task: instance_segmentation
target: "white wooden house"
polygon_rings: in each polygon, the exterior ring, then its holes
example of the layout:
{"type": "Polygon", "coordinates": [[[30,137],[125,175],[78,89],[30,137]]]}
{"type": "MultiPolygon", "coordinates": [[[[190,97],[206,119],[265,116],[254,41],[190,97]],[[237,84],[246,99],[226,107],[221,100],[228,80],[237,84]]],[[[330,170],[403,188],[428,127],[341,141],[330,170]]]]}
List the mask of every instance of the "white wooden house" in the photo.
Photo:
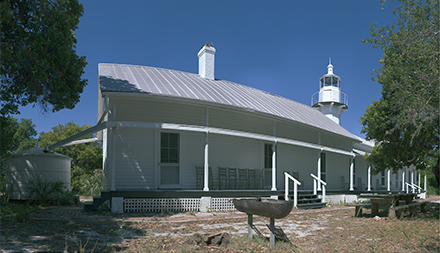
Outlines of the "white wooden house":
{"type": "MultiPolygon", "coordinates": [[[[314,174],[318,179],[315,189],[320,193],[326,188],[328,201],[342,201],[354,199],[357,192],[373,188],[375,178],[369,176],[369,166],[361,155],[372,150],[372,144],[352,134],[338,124],[337,118],[348,107],[345,100],[337,101],[338,110],[330,109],[330,114],[323,112],[329,109],[324,103],[326,90],[325,80],[333,70],[323,77],[323,93],[316,106],[312,107],[247,86],[214,78],[214,63],[215,49],[205,45],[199,52],[199,74],[152,67],[115,64],[99,64],[98,123],[90,132],[99,132],[98,138],[103,140],[104,189],[101,196],[87,208],[91,210],[106,200],[111,199],[112,211],[119,212],[127,211],[182,210],[227,210],[232,208],[229,199],[235,197],[253,197],[257,196],[277,198],[285,195],[285,171],[294,177],[302,184],[297,186],[300,191],[314,191],[314,174]]],[[[330,85],[333,93],[339,83],[330,85]]]]}

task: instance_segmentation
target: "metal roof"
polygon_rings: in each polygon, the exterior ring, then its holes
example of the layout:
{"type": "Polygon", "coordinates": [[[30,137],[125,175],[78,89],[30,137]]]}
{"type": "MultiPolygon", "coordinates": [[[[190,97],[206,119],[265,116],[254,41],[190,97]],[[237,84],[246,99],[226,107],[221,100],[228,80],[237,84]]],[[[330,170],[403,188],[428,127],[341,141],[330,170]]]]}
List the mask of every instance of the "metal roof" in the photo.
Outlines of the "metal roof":
{"type": "Polygon", "coordinates": [[[223,80],[211,80],[203,78],[196,74],[166,69],[142,66],[115,64],[99,64],[99,83],[101,92],[132,92],[177,97],[209,102],[224,105],[241,108],[247,110],[251,110],[276,116],[315,127],[350,138],[357,140],[357,137],[352,134],[338,124],[334,122],[319,111],[311,107],[295,101],[247,86],[223,80]]]}

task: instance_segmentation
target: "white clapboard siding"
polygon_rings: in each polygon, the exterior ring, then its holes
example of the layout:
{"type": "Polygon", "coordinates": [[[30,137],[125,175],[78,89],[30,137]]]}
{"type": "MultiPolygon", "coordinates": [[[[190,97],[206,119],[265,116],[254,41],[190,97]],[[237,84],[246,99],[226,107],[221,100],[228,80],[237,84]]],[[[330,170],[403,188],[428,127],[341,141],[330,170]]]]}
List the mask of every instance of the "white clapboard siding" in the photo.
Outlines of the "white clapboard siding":
{"type": "Polygon", "coordinates": [[[116,116],[116,121],[131,121],[146,122],[169,123],[196,125],[205,126],[205,109],[204,107],[187,104],[177,103],[170,103],[170,102],[146,99],[126,98],[113,100],[117,103],[116,116]]]}
{"type": "Polygon", "coordinates": [[[326,177],[327,189],[332,190],[330,189],[341,190],[341,176],[344,176],[345,183],[349,183],[350,162],[350,157],[335,153],[327,152],[326,155],[326,177]]]}
{"type": "Polygon", "coordinates": [[[154,147],[153,143],[154,137],[154,131],[150,129],[140,128],[118,128],[115,135],[115,167],[116,189],[118,190],[153,189],[155,185],[154,182],[154,147]]]}
{"type": "MultiPolygon", "coordinates": [[[[364,158],[361,156],[356,156],[355,160],[356,166],[356,172],[355,176],[357,181],[359,177],[362,181],[362,184],[365,184],[365,188],[367,187],[367,183],[368,165],[364,158]]],[[[357,189],[360,190],[366,190],[364,189],[357,189]]],[[[395,177],[391,179],[395,179],[395,177]]],[[[393,182],[396,180],[392,180],[393,182]]],[[[356,183],[357,185],[357,182],[356,183]]]]}
{"type": "Polygon", "coordinates": [[[305,142],[317,144],[318,143],[317,132],[316,130],[312,129],[309,127],[305,127],[305,126],[298,123],[293,122],[281,121],[277,121],[276,124],[276,136],[279,137],[290,139],[297,140],[305,142]]]}
{"type": "MultiPolygon", "coordinates": [[[[114,158],[115,174],[115,190],[133,190],[158,189],[159,185],[160,133],[163,131],[179,133],[181,138],[180,147],[180,185],[182,189],[194,189],[196,185],[195,176],[195,166],[204,166],[204,158],[205,132],[196,132],[128,127],[117,127],[115,137],[115,154],[114,158]]],[[[193,105],[168,101],[160,101],[153,99],[121,98],[111,100],[117,103],[115,113],[117,121],[167,123],[172,123],[205,126],[207,122],[210,127],[228,129],[280,137],[316,144],[319,140],[318,130],[298,123],[281,120],[276,121],[272,118],[265,118],[257,114],[238,112],[225,108],[208,108],[209,121],[206,121],[207,109],[204,105],[198,104],[193,105]]],[[[230,167],[264,169],[264,144],[269,142],[249,138],[221,135],[209,133],[209,165],[213,170],[215,179],[218,175],[218,167],[230,167]]],[[[306,189],[311,189],[313,185],[313,180],[309,173],[317,174],[317,164],[320,150],[279,143],[277,149],[277,189],[282,189],[284,185],[284,171],[298,171],[306,189]]],[[[340,176],[344,175],[345,181],[349,183],[349,156],[327,152],[326,175],[329,189],[340,189],[340,176]]],[[[104,169],[104,189],[110,188],[112,183],[112,174],[108,171],[113,162],[112,155],[112,130],[106,130],[104,134],[104,169]]],[[[350,151],[352,140],[328,132],[320,131],[322,145],[350,151]]],[[[362,177],[362,181],[366,184],[366,164],[359,161],[356,165],[356,177],[362,177]]],[[[364,159],[358,156],[357,160],[364,159]]]]}
{"type": "Polygon", "coordinates": [[[291,171],[299,172],[299,180],[304,182],[304,188],[307,189],[313,187],[313,182],[310,173],[316,173],[317,167],[317,160],[319,152],[318,150],[305,148],[284,144],[277,144],[277,188],[284,187],[284,178],[283,171],[293,172],[291,171]]]}
{"type": "Polygon", "coordinates": [[[273,127],[274,123],[273,119],[267,118],[260,116],[254,114],[254,115],[240,111],[234,111],[230,109],[210,108],[209,111],[209,126],[212,127],[226,129],[236,130],[246,132],[257,133],[272,136],[273,134],[273,127]]]}
{"type": "Polygon", "coordinates": [[[253,139],[234,137],[230,136],[216,135],[210,135],[209,140],[209,151],[210,155],[209,158],[209,162],[212,167],[225,167],[248,168],[261,168],[260,159],[259,160],[260,150],[260,141],[253,139]]]}
{"type": "Polygon", "coordinates": [[[181,140],[180,162],[181,180],[181,184],[183,189],[196,189],[196,181],[195,166],[203,166],[204,162],[204,155],[205,135],[204,133],[186,132],[180,132],[181,140]]]}

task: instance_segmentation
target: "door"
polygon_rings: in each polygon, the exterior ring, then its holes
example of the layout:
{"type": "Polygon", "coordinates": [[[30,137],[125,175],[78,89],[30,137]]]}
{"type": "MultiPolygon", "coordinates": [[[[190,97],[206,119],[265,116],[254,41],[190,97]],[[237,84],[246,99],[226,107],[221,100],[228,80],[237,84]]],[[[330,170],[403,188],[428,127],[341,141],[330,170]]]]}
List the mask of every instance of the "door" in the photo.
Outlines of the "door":
{"type": "Polygon", "coordinates": [[[160,138],[160,188],[180,188],[180,169],[179,165],[180,157],[180,134],[174,133],[162,132],[160,138]]]}

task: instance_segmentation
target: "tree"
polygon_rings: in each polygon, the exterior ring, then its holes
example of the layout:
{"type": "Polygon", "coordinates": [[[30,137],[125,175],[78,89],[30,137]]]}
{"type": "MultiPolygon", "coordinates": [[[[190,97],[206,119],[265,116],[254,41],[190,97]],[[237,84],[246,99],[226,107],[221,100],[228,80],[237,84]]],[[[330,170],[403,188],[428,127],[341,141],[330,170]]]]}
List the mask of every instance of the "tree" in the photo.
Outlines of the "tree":
{"type": "Polygon", "coordinates": [[[65,108],[72,109],[79,101],[80,95],[88,81],[81,78],[87,63],[84,56],[80,57],[76,54],[76,41],[74,30],[78,28],[79,19],[83,14],[83,6],[76,0],[5,0],[0,2],[0,85],[0,115],[19,114],[18,107],[30,104],[40,105],[45,113],[49,110],[54,112],[65,108]]]}
{"type": "MultiPolygon", "coordinates": [[[[73,158],[71,165],[72,191],[77,193],[82,191],[81,180],[84,179],[90,179],[95,174],[95,170],[102,168],[102,148],[99,142],[89,142],[91,143],[86,143],[61,147],[54,150],[56,152],[73,158]]],[[[55,125],[50,132],[41,132],[39,138],[40,146],[44,147],[51,144],[54,144],[76,134],[86,130],[91,127],[87,125],[79,126],[71,121],[64,124],[55,125]]],[[[84,137],[84,139],[93,138],[93,135],[84,137]]]]}
{"type": "Polygon", "coordinates": [[[401,5],[392,11],[398,18],[397,23],[390,26],[377,26],[373,24],[370,29],[371,37],[362,41],[367,44],[372,44],[374,48],[381,48],[385,52],[380,60],[381,66],[379,70],[375,70],[373,79],[382,85],[382,98],[369,106],[360,121],[363,126],[361,132],[366,134],[366,140],[376,140],[377,144],[369,155],[366,155],[366,160],[373,164],[376,173],[391,168],[395,171],[412,165],[419,169],[434,161],[433,171],[436,176],[437,183],[439,181],[439,122],[440,118],[439,104],[440,34],[440,23],[439,2],[435,0],[401,0],[401,5]]]}
{"type": "Polygon", "coordinates": [[[37,135],[37,131],[35,130],[35,126],[30,119],[23,119],[18,120],[11,116],[7,117],[0,117],[0,127],[1,131],[0,138],[0,191],[4,190],[5,184],[5,157],[34,147],[36,146],[37,140],[35,137],[37,135]]]}
{"type": "Polygon", "coordinates": [[[1,148],[0,153],[0,157],[15,154],[22,151],[35,147],[37,142],[36,136],[37,132],[35,129],[35,125],[33,124],[31,119],[25,119],[23,118],[19,120],[11,116],[5,118],[0,117],[0,124],[2,132],[0,136],[0,146],[1,148]]]}

